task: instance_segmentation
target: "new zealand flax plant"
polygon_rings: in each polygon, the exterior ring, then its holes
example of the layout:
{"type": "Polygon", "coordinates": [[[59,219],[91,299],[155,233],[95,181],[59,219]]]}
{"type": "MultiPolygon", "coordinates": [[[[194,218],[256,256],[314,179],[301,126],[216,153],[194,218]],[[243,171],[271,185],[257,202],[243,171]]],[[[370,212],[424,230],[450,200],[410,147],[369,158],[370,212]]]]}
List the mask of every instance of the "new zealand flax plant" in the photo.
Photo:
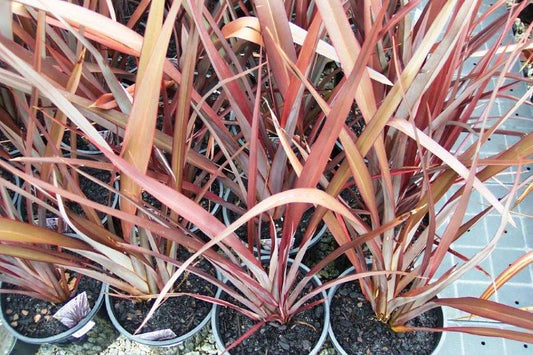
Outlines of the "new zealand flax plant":
{"type": "MultiPolygon", "coordinates": [[[[461,75],[462,64],[480,51],[491,35],[509,29],[518,9],[478,33],[480,1],[429,2],[416,22],[411,22],[413,9],[421,2],[259,1],[242,2],[140,1],[125,26],[114,19],[123,17],[106,0],[83,6],[58,0],[2,2],[0,49],[0,83],[9,100],[3,101],[3,134],[15,140],[18,119],[29,117],[36,127],[20,147],[25,157],[1,165],[38,188],[46,197],[45,206],[56,205],[62,218],[92,250],[77,253],[89,257],[108,271],[87,269],[83,271],[137,298],[157,297],[153,310],[172,293],[175,282],[186,269],[215,284],[240,303],[233,304],[202,295],[192,296],[235,308],[258,322],[237,343],[268,322],[286,323],[296,314],[325,300],[308,302],[325,288],[358,278],[377,315],[398,331],[405,331],[405,321],[436,305],[433,296],[491,253],[497,238],[479,254],[436,281],[431,280],[455,236],[464,230],[461,223],[469,193],[475,188],[508,221],[512,196],[499,202],[483,183],[508,167],[524,164],[531,153],[531,135],[520,135],[514,147],[490,159],[480,158],[477,148],[493,134],[508,133],[499,127],[513,111],[492,122],[485,113],[475,120],[472,111],[482,101],[490,105],[520,79],[508,72],[521,50],[532,46],[526,40],[514,47],[492,44],[469,75],[461,75]],[[59,170],[79,171],[87,160],[59,156],[53,127],[64,127],[85,137],[105,155],[97,166],[120,176],[120,209],[112,209],[84,198],[61,180],[59,170]],[[273,216],[283,216],[283,226],[266,267],[233,232],[246,223],[254,234],[252,220],[261,214],[269,224],[273,216]],[[248,211],[228,228],[200,206],[200,198],[221,202],[206,190],[217,177],[247,203],[248,211]],[[322,219],[340,245],[297,283],[296,276],[311,236],[322,219]],[[312,276],[344,252],[356,266],[358,274],[333,281],[302,296],[302,291],[312,276]],[[291,240],[306,208],[317,208],[292,266],[287,265],[291,240]],[[229,287],[190,265],[201,255],[231,281],[229,287]],[[362,204],[350,211],[337,196],[347,185],[355,185],[362,204]],[[476,143],[459,155],[452,148],[463,131],[478,133],[476,143]],[[457,182],[464,188],[448,202],[445,212],[435,211],[435,204],[457,182]],[[123,144],[112,147],[98,135],[95,125],[108,129],[121,137],[123,144]],[[52,153],[29,154],[32,139],[41,135],[52,153]],[[102,226],[100,220],[90,219],[90,209],[106,213],[119,223],[102,226]],[[453,218],[445,235],[435,235],[437,216],[453,218]],[[49,165],[52,172],[46,180],[32,175],[31,165],[49,165]],[[141,201],[143,190],[161,202],[162,207],[156,212],[141,201]],[[63,200],[75,201],[84,206],[85,215],[70,212],[63,200]],[[186,261],[175,259],[178,244],[195,253],[186,261]],[[149,8],[144,36],[132,30],[149,8]],[[361,246],[366,245],[372,256],[372,270],[367,270],[361,246]],[[165,57],[170,38],[177,48],[175,61],[165,57]],[[349,116],[365,127],[361,133],[347,123],[349,116]],[[38,125],[37,108],[46,113],[46,123],[38,125]],[[339,140],[344,150],[335,157],[332,151],[339,140]],[[414,234],[427,214],[429,221],[419,234],[414,234]],[[497,90],[486,87],[491,78],[498,79],[497,90]],[[68,85],[78,67],[79,83],[68,85]],[[136,72],[125,71],[128,61],[136,64],[136,72]],[[241,130],[237,137],[229,126],[237,124],[241,130]],[[198,153],[205,142],[212,153],[198,153]],[[201,171],[205,179],[195,179],[193,171],[201,171]]],[[[441,300],[437,302],[532,330],[529,312],[479,299],[441,300]]],[[[530,340],[530,334],[498,331],[498,336],[530,340]]],[[[495,330],[465,329],[469,332],[496,335],[495,330]]],[[[526,100],[517,98],[515,108],[526,100]]],[[[517,180],[513,193],[521,187],[517,180]]]]}
{"type": "MultiPolygon", "coordinates": [[[[487,300],[495,288],[489,288],[480,298],[434,299],[438,293],[472,269],[488,274],[479,265],[495,248],[508,222],[512,223],[511,209],[531,192],[531,177],[524,173],[523,165],[531,162],[533,134],[514,131],[511,119],[519,106],[530,104],[531,89],[521,97],[513,96],[513,87],[528,80],[513,72],[513,65],[517,65],[522,50],[531,46],[531,42],[524,39],[520,43],[505,45],[504,40],[524,4],[513,6],[502,16],[490,22],[485,19],[498,8],[507,6],[504,0],[483,9],[482,1],[427,2],[417,20],[413,22],[411,2],[398,6],[399,2],[391,2],[388,7],[373,7],[361,2],[348,7],[352,14],[370,13],[374,16],[356,18],[358,32],[353,36],[336,36],[332,33],[351,33],[349,21],[324,21],[332,42],[343,41],[356,47],[362,39],[364,43],[379,31],[380,35],[372,48],[371,67],[384,74],[395,85],[391,88],[375,83],[366,87],[364,99],[355,99],[365,126],[361,134],[339,123],[339,138],[343,148],[338,165],[326,191],[335,196],[347,188],[355,189],[357,205],[353,207],[362,218],[362,225],[355,229],[347,225],[339,230],[327,224],[359,274],[369,270],[406,272],[387,275],[381,274],[360,280],[361,289],[380,320],[399,332],[417,330],[406,325],[407,321],[436,306],[447,306],[518,327],[519,331],[477,327],[446,328],[446,330],[501,337],[531,342],[533,318],[529,312],[487,300]],[[501,214],[501,225],[484,248],[470,258],[457,253],[452,244],[464,235],[471,226],[494,208],[501,214]],[[495,198],[484,183],[509,173],[509,166],[518,169],[514,185],[501,201],[495,198]],[[483,145],[496,135],[508,135],[516,138],[516,143],[507,149],[490,156],[481,154],[483,145]],[[481,194],[489,207],[476,215],[465,219],[466,209],[474,189],[481,194]],[[395,228],[379,233],[379,237],[368,239],[361,236],[376,230],[408,211],[417,211],[395,228]],[[488,116],[497,99],[512,101],[511,109],[495,117],[488,116]],[[446,254],[454,254],[462,263],[443,270],[446,254]],[[371,267],[365,261],[371,258],[371,267]]],[[[496,279],[496,288],[532,262],[530,256],[526,255],[517,261],[509,260],[511,267],[496,279]]],[[[310,229],[322,218],[327,222],[336,218],[327,211],[316,214],[310,229]]],[[[339,14],[324,3],[317,2],[317,8],[339,14]]],[[[346,54],[345,60],[360,58],[355,50],[346,54]]]]}
{"type": "MultiPolygon", "coordinates": [[[[3,199],[3,227],[1,239],[6,242],[4,256],[33,265],[28,270],[39,269],[35,265],[46,256],[51,265],[74,270],[107,283],[127,297],[144,300],[158,294],[180,263],[176,258],[179,245],[194,251],[202,245],[197,237],[187,234],[189,219],[182,222],[180,215],[164,206],[159,209],[141,201],[140,188],[126,175],[121,175],[112,161],[127,156],[128,166],[146,171],[147,159],[154,153],[149,175],[170,185],[176,178],[176,189],[185,192],[189,198],[184,206],[194,205],[193,210],[201,209],[199,202],[213,181],[217,166],[195,151],[185,152],[189,136],[176,127],[176,135],[147,129],[144,122],[162,117],[166,128],[177,110],[183,110],[183,103],[177,108],[166,101],[160,117],[158,110],[160,91],[174,95],[188,95],[176,89],[175,81],[162,80],[163,71],[147,71],[146,67],[162,31],[163,45],[158,45],[151,67],[162,66],[179,4],[174,5],[163,29],[153,30],[163,18],[164,2],[140,5],[140,14],[144,14],[150,5],[149,30],[145,40],[130,28],[115,21],[115,10],[105,2],[82,6],[59,1],[53,3],[33,3],[3,2],[1,46],[2,132],[21,154],[14,158],[7,149],[2,153],[9,161],[0,162],[2,168],[25,181],[25,191],[2,178],[2,197],[10,190],[21,194],[25,200],[27,217],[18,214],[10,200],[3,199]],[[80,176],[121,197],[120,211],[84,195],[80,185],[80,176]],[[72,143],[80,136],[94,144],[104,154],[98,158],[77,156],[74,146],[66,157],[59,147],[65,134],[69,134],[72,143]],[[83,172],[86,166],[120,179],[121,191],[115,191],[112,184],[107,184],[83,172]],[[108,53],[110,38],[91,35],[102,31],[116,34],[125,44],[108,53]],[[111,145],[97,133],[103,127],[116,134],[119,144],[111,145]],[[163,151],[175,157],[189,157],[191,162],[185,166],[184,160],[169,163],[163,151]],[[129,58],[139,63],[135,75],[124,69],[129,58]],[[46,230],[47,218],[57,218],[56,232],[46,230]],[[45,253],[32,253],[45,243],[57,247],[45,253]],[[79,241],[56,233],[66,231],[75,232],[79,241]],[[193,169],[201,170],[200,179],[196,176],[186,181],[193,169]],[[113,217],[104,225],[97,212],[113,217]],[[82,207],[82,213],[71,208],[73,201],[82,207]],[[131,101],[136,89],[139,101],[131,101]],[[127,89],[123,88],[128,83],[133,84],[127,89]]],[[[33,272],[17,275],[22,281],[13,283],[24,288],[32,283],[33,272]]],[[[192,268],[198,276],[217,284],[216,277],[203,270],[192,268]]],[[[181,78],[181,73],[166,59],[174,76],[181,78]]],[[[194,48],[193,39],[184,41],[184,47],[194,48]]],[[[34,287],[33,291],[49,298],[48,293],[34,287]]],[[[45,264],[39,274],[49,276],[45,264]]],[[[205,253],[217,260],[217,254],[212,251],[205,253]]],[[[186,26],[178,31],[189,32],[186,26]]],[[[51,282],[41,282],[51,288],[51,282]]],[[[8,282],[16,279],[11,274],[8,282]]]]}
{"type": "MultiPolygon", "coordinates": [[[[265,81],[261,79],[260,64],[246,71],[213,20],[223,18],[234,19],[234,9],[225,5],[216,7],[212,15],[202,4],[173,2],[165,18],[163,2],[152,2],[146,26],[151,29],[144,37],[113,20],[113,11],[105,5],[95,7],[102,13],[73,4],[57,1],[47,3],[31,2],[12,2],[6,21],[10,24],[0,41],[2,87],[7,93],[5,122],[16,129],[23,116],[17,106],[18,97],[36,102],[32,107],[48,113],[43,124],[36,115],[29,116],[36,127],[31,134],[5,129],[5,134],[16,143],[23,156],[1,164],[5,169],[18,176],[42,193],[37,199],[26,192],[24,196],[59,216],[91,249],[76,252],[91,259],[105,270],[84,269],[83,273],[103,281],[135,298],[167,297],[178,277],[185,268],[221,287],[242,305],[221,304],[236,308],[261,324],[275,321],[286,323],[295,314],[317,303],[294,306],[300,296],[292,293],[285,277],[290,236],[281,241],[282,250],[274,249],[270,264],[265,267],[231,231],[256,216],[290,203],[321,205],[345,215],[348,221],[357,220],[337,200],[316,189],[290,190],[271,193],[228,229],[200,206],[194,193],[204,193],[206,189],[186,179],[190,165],[219,178],[225,178],[221,171],[229,165],[234,173],[239,172],[233,158],[245,169],[250,149],[255,157],[257,148],[242,148],[226,127],[222,111],[236,111],[237,120],[256,121],[252,128],[257,138],[259,118],[267,117],[276,122],[261,99],[265,81]],[[90,200],[63,182],[60,172],[82,173],[80,167],[88,164],[121,175],[120,209],[116,210],[90,200]],[[82,136],[102,151],[103,157],[96,163],[80,157],[63,157],[57,149],[65,127],[82,136]],[[176,244],[195,251],[213,263],[242,293],[193,268],[175,258],[176,244]],[[184,53],[176,63],[164,58],[177,15],[184,19],[179,24],[178,48],[184,53]],[[198,147],[205,138],[209,144],[215,142],[225,158],[209,160],[189,147],[198,147]],[[124,144],[111,147],[97,132],[94,125],[106,128],[122,137],[124,144]],[[259,77],[250,93],[253,100],[246,99],[238,81],[252,72],[259,77]],[[141,191],[148,193],[163,204],[158,214],[141,201],[141,191]],[[102,226],[100,220],[89,218],[91,210],[103,212],[121,223],[102,226]],[[29,153],[27,147],[35,137],[43,137],[50,149],[29,153]],[[130,55],[139,66],[134,76],[122,69],[130,55]],[[208,245],[188,230],[191,223],[212,240],[208,245]],[[51,173],[47,178],[28,169],[32,166],[49,166],[51,173]],[[68,87],[66,77],[72,77],[74,67],[83,73],[73,87],[68,87]],[[75,201],[83,206],[85,214],[78,214],[68,208],[67,201],[75,201]],[[214,103],[207,101],[215,90],[223,90],[214,103]],[[163,129],[155,128],[160,113],[163,119],[163,129]],[[219,51],[226,51],[232,66],[227,64],[219,51]],[[123,80],[132,84],[128,90],[123,90],[120,84],[123,80]],[[46,48],[44,60],[35,48],[46,48]],[[39,66],[41,59],[57,65],[39,66]],[[204,82],[207,70],[214,79],[204,82]],[[34,28],[42,29],[38,36],[33,33],[34,28]],[[36,25],[19,27],[19,22],[36,25]],[[221,253],[210,248],[216,244],[221,253]],[[169,103],[170,94],[176,98],[169,103]]],[[[141,3],[130,20],[130,27],[146,11],[148,3],[141,3]]],[[[14,225],[23,229],[32,227],[28,221],[14,221],[14,225]]],[[[201,299],[222,303],[208,296],[192,295],[201,299]]],[[[306,46],[313,54],[315,43],[310,42],[306,46]]],[[[313,39],[317,39],[319,27],[315,25],[313,39]]],[[[327,47],[329,57],[335,55],[331,47],[327,47]]],[[[296,84],[301,80],[293,75],[291,80],[296,84]]],[[[3,235],[14,233],[10,227],[3,235]]]]}

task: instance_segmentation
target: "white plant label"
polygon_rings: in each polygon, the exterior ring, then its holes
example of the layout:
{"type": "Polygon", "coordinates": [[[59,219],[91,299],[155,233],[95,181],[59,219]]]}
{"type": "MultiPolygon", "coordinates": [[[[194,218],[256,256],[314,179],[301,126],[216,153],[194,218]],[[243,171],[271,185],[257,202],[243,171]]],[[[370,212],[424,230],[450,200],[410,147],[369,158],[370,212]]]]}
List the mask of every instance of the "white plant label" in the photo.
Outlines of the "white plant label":
{"type": "Polygon", "coordinates": [[[81,337],[87,333],[94,327],[95,323],[94,321],[89,321],[87,324],[80,329],[71,335],[76,338],[80,338],[81,337]]]}
{"type": "Polygon", "coordinates": [[[170,329],[164,329],[162,330],[158,330],[141,334],[137,335],[138,338],[145,340],[162,340],[171,339],[177,337],[175,333],[170,329]]]}
{"type": "Polygon", "coordinates": [[[75,326],[81,321],[89,314],[90,310],[89,304],[86,292],[83,292],[68,302],[56,312],[53,316],[54,317],[70,329],[75,326]]]}

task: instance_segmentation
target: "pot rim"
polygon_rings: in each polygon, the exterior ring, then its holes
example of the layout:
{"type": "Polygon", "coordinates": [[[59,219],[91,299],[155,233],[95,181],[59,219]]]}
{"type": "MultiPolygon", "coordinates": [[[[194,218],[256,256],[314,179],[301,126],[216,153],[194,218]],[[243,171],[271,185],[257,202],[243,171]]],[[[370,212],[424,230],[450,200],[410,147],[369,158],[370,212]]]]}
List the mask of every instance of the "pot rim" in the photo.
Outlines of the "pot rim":
{"type": "MultiPolygon", "coordinates": [[[[102,151],[98,150],[76,149],[77,154],[91,156],[95,156],[104,155],[102,151]]],[[[72,149],[71,145],[68,144],[62,141],[60,143],[60,148],[61,148],[67,151],[66,154],[70,156],[70,150],[72,149]]],[[[98,131],[99,134],[105,138],[107,134],[108,135],[112,133],[109,129],[103,129],[98,131]]]]}
{"type": "MultiPolygon", "coordinates": [[[[336,338],[336,337],[330,322],[328,332],[330,340],[335,349],[339,354],[344,355],[349,355],[342,347],[336,338]]],[[[435,355],[439,354],[444,342],[446,332],[439,332],[440,336],[437,345],[433,350],[431,354],[435,355]]],[[[340,285],[334,285],[328,292],[328,304],[330,304],[337,290],[340,285]]],[[[354,266],[351,266],[338,276],[342,277],[354,272],[355,270],[354,266]]],[[[442,315],[443,326],[447,325],[446,324],[445,307],[440,307],[442,315]]]]}
{"type": "MultiPolygon", "coordinates": [[[[308,244],[307,249],[312,247],[319,242],[319,241],[325,233],[327,229],[327,226],[324,222],[322,228],[316,230],[308,244]]],[[[224,224],[227,226],[232,225],[228,213],[228,209],[223,206],[222,209],[222,213],[224,224]]],[[[261,248],[260,253],[262,258],[266,256],[270,256],[272,250],[261,248]]],[[[293,256],[297,254],[300,250],[299,246],[289,249],[289,255],[293,256]]],[[[223,197],[226,201],[231,191],[230,189],[227,189],[223,197]]],[[[257,247],[253,246],[254,253],[257,253],[257,247]]],[[[244,245],[248,245],[246,241],[242,241],[244,245]]]]}
{"type": "MultiPolygon", "coordinates": [[[[109,207],[114,209],[118,206],[119,200],[119,194],[115,192],[110,191],[113,195],[111,199],[111,203],[109,207]]],[[[21,216],[22,216],[22,203],[23,197],[19,195],[17,201],[15,202],[14,203],[17,209],[17,213],[21,216]]],[[[113,184],[115,190],[119,191],[120,187],[120,183],[119,179],[116,179],[113,184]]],[[[101,220],[102,224],[106,223],[108,219],[108,215],[106,214],[101,220]]],[[[23,188],[25,183],[27,183],[25,181],[21,181],[20,187],[23,188]]]]}
{"type": "MultiPolygon", "coordinates": [[[[329,299],[325,290],[321,292],[326,301],[320,305],[324,307],[324,325],[320,336],[312,350],[309,353],[309,355],[315,355],[319,352],[326,340],[330,326],[330,320],[329,299]]],[[[218,323],[219,305],[214,304],[212,317],[211,320],[211,327],[218,350],[223,352],[225,348],[218,329],[218,323]]],[[[316,275],[313,275],[311,279],[318,288],[323,284],[316,275]]],[[[301,263],[300,266],[306,273],[310,271],[309,267],[301,263]]],[[[215,297],[219,299],[223,291],[223,290],[219,288],[215,297]]],[[[261,256],[261,261],[270,261],[269,257],[265,256],[261,256]]],[[[295,260],[288,258],[288,266],[295,260]]],[[[223,282],[226,283],[229,279],[224,279],[223,282]]]]}
{"type": "MultiPolygon", "coordinates": [[[[99,310],[104,300],[104,290],[106,284],[100,281],[101,285],[99,295],[91,311],[75,326],[63,332],[52,336],[41,338],[35,338],[26,336],[21,334],[12,327],[11,326],[5,317],[4,313],[3,300],[0,300],[0,319],[4,327],[14,336],[19,340],[31,344],[37,344],[60,343],[73,338],[73,334],[81,329],[94,318],[94,317],[99,310]]],[[[0,297],[4,298],[6,294],[2,294],[0,297]]],[[[0,289],[2,285],[2,282],[0,282],[0,289]]]]}

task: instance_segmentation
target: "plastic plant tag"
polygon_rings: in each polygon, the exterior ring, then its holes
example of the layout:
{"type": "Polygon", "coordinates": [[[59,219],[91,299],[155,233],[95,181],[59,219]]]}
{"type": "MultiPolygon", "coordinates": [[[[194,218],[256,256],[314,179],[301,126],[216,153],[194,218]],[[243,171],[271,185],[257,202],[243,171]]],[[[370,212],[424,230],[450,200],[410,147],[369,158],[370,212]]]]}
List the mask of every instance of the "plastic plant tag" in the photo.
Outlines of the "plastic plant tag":
{"type": "Polygon", "coordinates": [[[170,329],[165,329],[161,330],[158,330],[145,333],[136,335],[139,339],[156,341],[158,340],[162,340],[171,339],[177,337],[175,333],[170,329]]]}
{"type": "Polygon", "coordinates": [[[53,316],[55,318],[70,329],[75,326],[81,321],[89,314],[90,310],[89,304],[86,292],[83,292],[71,300],[58,310],[53,316]]]}
{"type": "Polygon", "coordinates": [[[80,329],[71,335],[74,336],[72,337],[79,338],[83,336],[87,333],[94,327],[95,323],[94,321],[90,321],[80,329]]]}

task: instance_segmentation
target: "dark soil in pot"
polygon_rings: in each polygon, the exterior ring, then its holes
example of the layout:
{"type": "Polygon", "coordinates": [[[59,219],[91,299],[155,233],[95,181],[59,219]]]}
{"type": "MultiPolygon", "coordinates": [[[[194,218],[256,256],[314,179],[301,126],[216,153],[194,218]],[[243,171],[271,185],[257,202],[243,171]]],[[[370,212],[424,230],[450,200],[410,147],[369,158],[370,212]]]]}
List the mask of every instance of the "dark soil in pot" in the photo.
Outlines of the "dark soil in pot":
{"type": "Polygon", "coordinates": [[[156,210],[160,211],[162,206],[162,203],[152,195],[145,191],[143,191],[141,196],[143,201],[146,202],[145,206],[151,210],[155,211],[156,210]]]}
{"type": "MultiPolygon", "coordinates": [[[[272,322],[265,325],[236,347],[230,350],[230,354],[307,354],[313,349],[320,339],[324,326],[324,306],[321,304],[297,314],[286,324],[282,325],[277,322],[272,322]]],[[[218,318],[218,333],[227,348],[253,326],[257,323],[238,311],[225,307],[217,307],[218,311],[213,316],[218,318]]],[[[219,298],[235,304],[240,304],[224,292],[219,298]]],[[[313,285],[308,285],[301,294],[305,295],[313,289],[313,285]]],[[[317,295],[309,303],[321,299],[317,295]]],[[[301,273],[296,279],[301,280],[301,273]]]]}
{"type": "MultiPolygon", "coordinates": [[[[113,193],[100,184],[89,179],[81,174],[79,174],[80,185],[83,192],[88,199],[103,205],[112,205],[114,197],[114,193],[113,193]]],[[[111,179],[111,173],[108,171],[86,167],[82,167],[81,170],[89,175],[105,184],[109,183],[111,179]]],[[[84,214],[83,210],[80,204],[73,202],[69,202],[68,207],[78,214],[84,214]]],[[[102,219],[106,216],[104,213],[97,211],[98,215],[102,219]]]]}
{"type": "MultiPolygon", "coordinates": [[[[303,262],[305,265],[311,268],[321,261],[336,249],[338,246],[329,230],[326,231],[315,247],[307,251],[304,257],[303,262]]],[[[352,266],[348,258],[343,254],[336,258],[317,274],[321,281],[325,283],[326,282],[336,278],[345,270],[352,266]]]]}
{"type": "MultiPolygon", "coordinates": [[[[0,298],[4,315],[10,326],[22,335],[32,338],[43,338],[57,335],[70,329],[52,316],[67,302],[56,304],[44,301],[24,295],[8,294],[2,294],[0,298]]],[[[76,293],[72,295],[72,298],[79,294],[86,292],[90,308],[93,308],[100,294],[102,286],[101,282],[95,280],[87,277],[82,277],[78,285],[76,293]]],[[[3,286],[6,289],[14,289],[15,287],[7,284],[3,286]]]]}
{"type": "Polygon", "coordinates": [[[355,185],[351,185],[351,186],[341,191],[340,195],[341,197],[348,206],[353,209],[361,209],[365,205],[362,203],[362,199],[360,194],[356,186],[355,185]]]}
{"type": "MultiPolygon", "coordinates": [[[[189,332],[199,325],[209,314],[212,309],[212,304],[189,296],[181,296],[179,297],[169,297],[157,310],[153,316],[141,330],[139,334],[166,329],[171,329],[178,337],[189,332]]],[[[114,315],[122,327],[131,334],[134,334],[137,329],[142,323],[153,304],[153,300],[144,302],[115,297],[111,297],[112,307],[114,315]]],[[[197,276],[190,273],[186,273],[178,279],[174,292],[183,292],[200,294],[214,297],[217,290],[215,286],[197,276]]],[[[215,269],[207,262],[203,260],[195,266],[215,276],[215,269]]],[[[181,248],[179,250],[179,260],[186,260],[191,254],[181,248]]]]}
{"type": "MultiPolygon", "coordinates": [[[[330,304],[330,326],[338,342],[348,354],[431,354],[436,347],[440,339],[441,333],[421,332],[396,333],[392,331],[388,325],[378,321],[370,305],[364,297],[358,284],[346,283],[338,288],[330,304]]],[[[408,322],[409,325],[419,327],[442,327],[442,312],[438,309],[433,309],[408,322]]]]}
{"type": "MultiPolygon", "coordinates": [[[[295,316],[289,323],[284,325],[276,324],[268,324],[264,326],[253,335],[235,348],[229,351],[233,354],[303,354],[308,353],[314,346],[320,337],[323,325],[323,309],[320,305],[314,308],[301,313],[295,316]]],[[[223,340],[225,344],[229,345],[236,340],[255,324],[251,319],[232,309],[221,309],[219,313],[219,329],[223,336],[223,340]]]]}

